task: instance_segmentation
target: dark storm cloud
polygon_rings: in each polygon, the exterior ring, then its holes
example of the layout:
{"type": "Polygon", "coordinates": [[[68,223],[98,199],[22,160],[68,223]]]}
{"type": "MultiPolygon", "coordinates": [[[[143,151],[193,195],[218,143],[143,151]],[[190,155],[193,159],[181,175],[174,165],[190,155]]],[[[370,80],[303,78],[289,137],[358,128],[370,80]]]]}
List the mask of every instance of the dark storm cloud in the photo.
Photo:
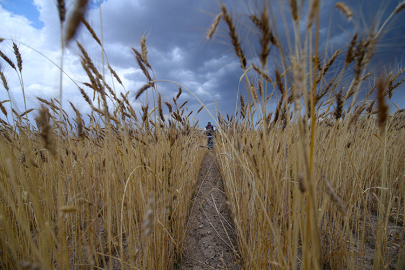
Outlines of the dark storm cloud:
{"type": "MultiPolygon", "coordinates": [[[[233,51],[231,43],[228,37],[226,25],[222,21],[213,41],[206,42],[205,34],[216,14],[220,12],[220,5],[214,1],[199,1],[177,0],[172,1],[141,0],[137,1],[107,1],[103,3],[103,16],[104,38],[111,50],[110,60],[116,67],[138,69],[135,59],[129,51],[131,46],[139,50],[139,40],[144,32],[147,36],[148,59],[158,80],[163,79],[173,80],[187,87],[205,103],[210,104],[217,100],[219,110],[224,114],[233,113],[238,90],[242,94],[245,90],[245,84],[239,85],[239,79],[243,72],[233,51]]],[[[333,8],[338,1],[324,1],[321,6],[320,27],[320,44],[321,60],[327,61],[333,51],[348,44],[355,32],[367,34],[373,25],[379,26],[396,7],[397,1],[381,2],[376,0],[362,2],[354,1],[344,1],[354,12],[353,21],[348,21],[340,12],[333,8]]],[[[248,58],[248,64],[256,62],[260,49],[258,32],[250,21],[247,15],[253,13],[260,15],[263,1],[252,1],[247,4],[230,0],[227,5],[235,20],[243,48],[248,58]]],[[[375,61],[379,66],[391,64],[395,59],[401,60],[403,52],[405,16],[398,15],[388,26],[384,37],[376,48],[375,61]]],[[[287,0],[278,6],[277,1],[270,1],[277,3],[272,7],[271,22],[285,55],[290,55],[287,36],[293,41],[294,35],[287,0]],[[287,24],[283,23],[283,11],[287,24]]],[[[178,91],[178,85],[158,82],[158,89],[166,100],[170,100],[178,91]]],[[[270,55],[269,75],[274,78],[274,67],[282,68],[278,50],[273,48],[270,55]]],[[[146,81],[139,72],[132,72],[124,77],[131,82],[133,87],[140,85],[146,81]]],[[[300,35],[303,41],[307,18],[308,4],[304,5],[302,13],[300,35]]],[[[187,107],[192,108],[200,106],[190,94],[184,93],[180,100],[191,99],[187,107]]],[[[336,67],[343,64],[345,50],[336,62],[336,67]]],[[[96,11],[92,16],[98,16],[96,11]]],[[[329,72],[333,74],[333,67],[329,72]]]]}
{"type": "MultiPolygon", "coordinates": [[[[116,87],[118,91],[128,91],[136,92],[146,81],[131,51],[131,46],[139,50],[139,41],[143,33],[147,36],[148,56],[155,78],[176,81],[192,91],[215,115],[214,106],[215,100],[222,115],[233,114],[237,97],[242,92],[246,98],[245,83],[238,84],[243,71],[233,50],[226,25],[222,20],[212,40],[206,42],[205,35],[213,20],[220,11],[220,1],[214,0],[173,0],[169,1],[157,0],[109,0],[102,3],[103,39],[109,62],[124,81],[125,89],[116,87]]],[[[321,62],[327,61],[335,50],[343,47],[342,53],[328,72],[326,79],[328,82],[344,63],[345,50],[355,32],[366,37],[374,27],[379,27],[397,5],[398,0],[382,1],[378,0],[344,1],[351,9],[354,15],[350,22],[335,8],[336,0],[321,1],[320,29],[319,33],[320,39],[319,48],[321,62]]],[[[55,3],[47,0],[35,0],[42,21],[45,25],[42,30],[32,29],[22,20],[18,20],[0,8],[3,13],[3,19],[25,27],[26,38],[42,45],[33,46],[52,58],[55,62],[59,62],[59,25],[55,3]]],[[[264,0],[235,1],[230,0],[225,2],[236,26],[239,38],[248,61],[248,67],[252,62],[257,64],[260,51],[260,34],[247,15],[254,14],[260,16],[264,0]]],[[[405,41],[405,11],[401,11],[385,28],[384,35],[375,48],[374,60],[369,65],[377,75],[385,72],[384,68],[401,66],[405,41]]],[[[288,1],[268,1],[272,6],[270,14],[271,25],[285,56],[285,67],[289,66],[292,49],[289,45],[294,44],[294,34],[288,1]]],[[[38,59],[33,54],[26,58],[24,67],[26,88],[35,94],[41,91],[47,93],[56,87],[46,81],[58,82],[59,71],[51,66],[47,67],[48,72],[38,73],[38,59]],[[39,81],[43,73],[47,76],[47,80],[39,81]]],[[[87,80],[77,57],[80,53],[73,44],[66,53],[64,69],[81,83],[87,80]]],[[[82,27],[78,39],[99,68],[103,64],[99,45],[94,42],[86,29],[82,27]]],[[[164,100],[170,101],[177,94],[178,85],[160,81],[157,86],[164,100]]],[[[282,68],[279,50],[273,47],[269,56],[268,73],[274,79],[274,68],[282,68]]],[[[101,39],[98,5],[93,4],[87,18],[97,34],[101,39]]],[[[305,31],[308,13],[308,1],[305,1],[301,13],[299,33],[302,43],[305,39],[305,31]]],[[[184,90],[179,102],[190,100],[187,106],[190,110],[198,110],[200,105],[193,96],[184,90]]],[[[64,89],[64,96],[81,100],[76,87],[66,79],[67,88],[64,89]]],[[[21,92],[16,78],[10,74],[9,78],[17,96],[21,92]]],[[[404,91],[400,89],[394,94],[394,102],[404,97],[404,91]]],[[[353,73],[354,63],[347,67],[347,74],[353,73]]],[[[210,118],[202,111],[198,117],[202,119],[210,118]]],[[[39,59],[42,67],[48,63],[43,59],[39,59]]],[[[145,101],[143,97],[134,103],[138,107],[140,101],[145,101]]],[[[344,76],[344,81],[350,81],[351,76],[344,76]]],[[[255,79],[254,72],[250,71],[248,75],[255,79]]],[[[293,79],[288,75],[288,87],[293,79]]]]}

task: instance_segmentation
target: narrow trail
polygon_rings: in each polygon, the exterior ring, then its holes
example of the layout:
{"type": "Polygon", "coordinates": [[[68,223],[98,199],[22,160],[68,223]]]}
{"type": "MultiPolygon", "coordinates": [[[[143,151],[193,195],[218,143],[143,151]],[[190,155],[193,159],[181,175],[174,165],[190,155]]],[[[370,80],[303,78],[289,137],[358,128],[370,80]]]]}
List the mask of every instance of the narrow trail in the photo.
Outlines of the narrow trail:
{"type": "Polygon", "coordinates": [[[191,212],[188,224],[186,244],[181,263],[177,269],[183,270],[190,269],[194,270],[207,269],[240,269],[239,263],[240,261],[236,239],[236,234],[233,225],[232,219],[226,205],[226,196],[223,191],[223,184],[218,166],[213,153],[209,151],[202,162],[199,174],[191,212]]]}

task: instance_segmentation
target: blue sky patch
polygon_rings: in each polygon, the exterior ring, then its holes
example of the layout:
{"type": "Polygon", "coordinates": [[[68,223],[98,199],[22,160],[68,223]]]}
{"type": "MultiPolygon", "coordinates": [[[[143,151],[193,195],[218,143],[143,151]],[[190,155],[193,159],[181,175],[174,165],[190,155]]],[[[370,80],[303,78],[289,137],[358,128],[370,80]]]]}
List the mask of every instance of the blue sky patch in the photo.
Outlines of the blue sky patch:
{"type": "Polygon", "coordinates": [[[40,29],[44,27],[44,23],[43,22],[39,20],[39,12],[33,2],[34,1],[28,0],[8,0],[4,1],[0,1],[0,4],[7,10],[13,13],[14,14],[24,16],[30,21],[31,21],[33,27],[37,29],[40,29]]]}

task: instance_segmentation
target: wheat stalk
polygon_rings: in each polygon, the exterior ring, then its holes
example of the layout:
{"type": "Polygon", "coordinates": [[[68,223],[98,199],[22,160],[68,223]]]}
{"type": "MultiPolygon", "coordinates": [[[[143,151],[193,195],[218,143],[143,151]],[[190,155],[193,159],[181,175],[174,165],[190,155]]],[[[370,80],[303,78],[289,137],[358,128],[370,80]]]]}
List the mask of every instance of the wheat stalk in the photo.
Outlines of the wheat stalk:
{"type": "Polygon", "coordinates": [[[246,68],[246,59],[241,47],[236,31],[236,29],[230,16],[228,13],[226,6],[223,3],[221,7],[224,21],[227,23],[229,30],[229,34],[231,38],[235,53],[239,58],[241,65],[244,71],[246,68]]]}
{"type": "Polygon", "coordinates": [[[206,37],[208,40],[211,39],[215,32],[217,28],[222,17],[222,12],[218,14],[215,18],[212,24],[209,29],[206,37]]]}
{"type": "Polygon", "coordinates": [[[353,15],[353,14],[349,7],[347,7],[343,2],[339,2],[335,5],[335,9],[336,8],[340,11],[350,20],[351,20],[351,19],[353,15]]]}
{"type": "Polygon", "coordinates": [[[75,7],[70,18],[69,17],[66,34],[65,41],[67,45],[70,41],[75,35],[79,26],[81,21],[85,14],[87,9],[88,0],[77,0],[76,3],[75,7]]]}

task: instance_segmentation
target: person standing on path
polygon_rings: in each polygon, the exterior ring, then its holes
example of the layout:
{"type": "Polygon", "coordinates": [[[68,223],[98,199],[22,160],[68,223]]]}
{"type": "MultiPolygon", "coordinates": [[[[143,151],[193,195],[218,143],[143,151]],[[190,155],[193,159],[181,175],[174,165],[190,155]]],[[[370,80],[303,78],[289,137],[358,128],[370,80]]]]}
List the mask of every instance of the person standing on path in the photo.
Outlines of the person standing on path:
{"type": "Polygon", "coordinates": [[[211,122],[208,122],[207,126],[205,127],[204,132],[207,136],[208,140],[208,146],[210,149],[211,152],[213,145],[213,135],[215,134],[215,130],[214,126],[211,125],[211,122]]]}

